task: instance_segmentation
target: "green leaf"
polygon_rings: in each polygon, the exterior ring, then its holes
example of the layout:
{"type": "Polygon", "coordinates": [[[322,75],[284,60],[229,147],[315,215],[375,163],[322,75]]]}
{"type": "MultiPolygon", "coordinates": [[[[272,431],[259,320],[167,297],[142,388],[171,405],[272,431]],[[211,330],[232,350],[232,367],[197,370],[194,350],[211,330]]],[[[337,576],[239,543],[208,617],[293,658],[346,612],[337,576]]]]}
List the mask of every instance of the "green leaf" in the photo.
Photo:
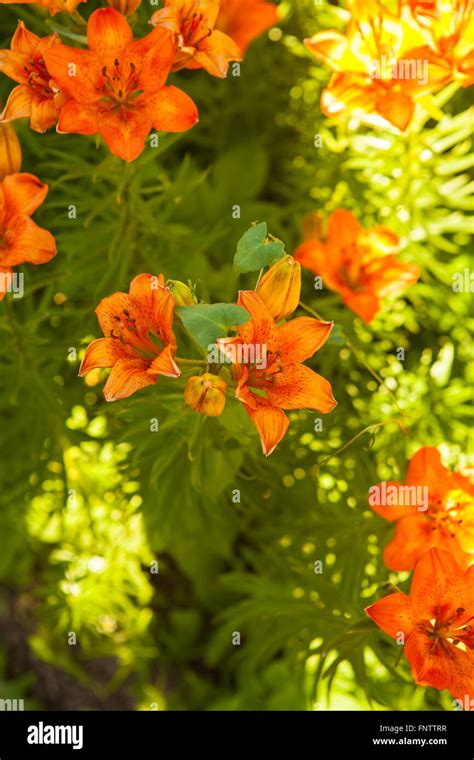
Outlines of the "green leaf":
{"type": "Polygon", "coordinates": [[[244,233],[237,246],[237,251],[234,258],[234,268],[237,273],[245,273],[258,270],[268,265],[272,264],[285,255],[284,245],[280,240],[267,241],[267,224],[263,222],[252,227],[244,233]]]}
{"type": "Polygon", "coordinates": [[[205,348],[216,341],[216,339],[227,335],[228,329],[247,322],[250,318],[248,311],[242,307],[234,304],[218,303],[214,304],[201,304],[193,306],[180,306],[177,311],[185,327],[197,343],[205,348]]]}

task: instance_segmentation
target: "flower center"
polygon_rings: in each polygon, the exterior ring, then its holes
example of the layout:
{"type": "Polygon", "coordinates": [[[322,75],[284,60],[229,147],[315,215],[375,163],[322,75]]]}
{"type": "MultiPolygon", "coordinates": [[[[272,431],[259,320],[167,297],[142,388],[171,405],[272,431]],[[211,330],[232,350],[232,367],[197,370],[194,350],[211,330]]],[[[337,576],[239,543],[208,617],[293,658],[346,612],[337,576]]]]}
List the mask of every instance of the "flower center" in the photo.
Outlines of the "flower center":
{"type": "Polygon", "coordinates": [[[139,88],[139,84],[135,64],[130,61],[128,70],[116,57],[113,66],[103,66],[101,73],[104,80],[102,88],[103,99],[109,106],[111,110],[119,110],[123,108],[130,109],[136,106],[135,100],[142,92],[139,88]]]}
{"type": "Polygon", "coordinates": [[[364,288],[360,282],[361,274],[361,257],[358,244],[354,241],[348,245],[341,247],[340,253],[342,264],[339,269],[339,275],[344,285],[355,291],[362,291],[364,288]]]}
{"type": "Polygon", "coordinates": [[[462,530],[463,518],[465,513],[465,509],[470,502],[463,500],[461,491],[448,493],[446,500],[439,499],[435,502],[430,502],[426,515],[431,523],[431,529],[434,531],[438,530],[443,532],[453,538],[462,530]]]}
{"type": "Polygon", "coordinates": [[[274,383],[275,377],[281,370],[281,361],[278,353],[268,351],[266,355],[266,364],[265,368],[259,367],[259,363],[255,362],[246,365],[248,369],[248,373],[247,386],[253,390],[261,391],[265,396],[265,391],[271,388],[274,383]]]}
{"type": "Polygon", "coordinates": [[[142,330],[137,324],[137,320],[131,316],[129,310],[125,309],[120,313],[112,316],[116,326],[110,330],[109,337],[120,341],[122,344],[130,347],[140,354],[141,358],[147,358],[152,359],[160,353],[164,346],[160,336],[150,330],[142,330]]]}
{"type": "Polygon", "coordinates": [[[212,34],[212,30],[203,23],[203,13],[193,13],[192,15],[184,19],[181,24],[181,33],[178,47],[197,47],[200,42],[208,36],[212,34]]]}
{"type": "Polygon", "coordinates": [[[31,58],[23,68],[24,73],[27,80],[27,85],[44,96],[49,97],[53,96],[55,93],[49,84],[50,80],[50,76],[47,70],[45,62],[42,57],[38,57],[34,58],[31,58]]]}
{"type": "Polygon", "coordinates": [[[435,610],[435,617],[428,621],[422,621],[419,625],[420,628],[428,637],[432,641],[431,652],[435,651],[438,646],[450,657],[453,657],[455,648],[463,650],[474,649],[474,631],[470,621],[474,620],[474,615],[462,622],[460,620],[463,616],[465,612],[465,608],[459,607],[448,617],[444,616],[439,608],[435,610]]]}

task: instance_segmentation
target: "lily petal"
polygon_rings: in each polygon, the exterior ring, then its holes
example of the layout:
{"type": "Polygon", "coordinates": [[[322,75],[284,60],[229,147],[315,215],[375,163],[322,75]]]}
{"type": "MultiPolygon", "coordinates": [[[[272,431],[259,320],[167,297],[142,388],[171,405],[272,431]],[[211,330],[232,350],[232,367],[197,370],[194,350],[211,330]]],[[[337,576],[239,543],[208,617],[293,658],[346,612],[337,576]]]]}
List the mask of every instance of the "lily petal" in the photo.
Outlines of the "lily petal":
{"type": "Polygon", "coordinates": [[[48,71],[55,82],[62,92],[81,103],[90,103],[98,100],[103,96],[102,87],[101,64],[98,57],[89,51],[78,48],[74,48],[58,43],[45,52],[44,57],[48,71]]]}
{"type": "Polygon", "coordinates": [[[8,175],[3,181],[3,185],[5,205],[8,210],[9,217],[11,217],[25,214],[30,215],[42,204],[48,192],[48,186],[44,184],[36,177],[28,173],[18,173],[20,174],[8,175]]]}
{"type": "Polygon", "coordinates": [[[193,57],[193,61],[198,63],[210,74],[217,77],[226,78],[229,62],[241,60],[241,53],[238,45],[228,36],[219,30],[214,30],[204,41],[200,42],[198,47],[193,57]]]}
{"type": "Polygon", "coordinates": [[[406,638],[410,634],[413,629],[414,625],[413,613],[410,600],[408,596],[401,592],[387,595],[365,609],[366,614],[373,620],[384,633],[395,639],[400,632],[404,633],[406,638]]]}
{"type": "Polygon", "coordinates": [[[176,47],[173,36],[167,29],[160,28],[156,28],[142,40],[138,40],[133,46],[133,50],[138,59],[142,59],[143,63],[138,73],[138,81],[141,89],[151,92],[161,89],[165,83],[174,61],[176,53],[176,47]],[[146,48],[150,45],[149,49],[146,48]]]}
{"type": "Polygon", "coordinates": [[[2,121],[11,121],[20,118],[26,118],[30,116],[31,112],[32,102],[34,97],[32,89],[25,84],[21,84],[13,89],[9,96],[2,115],[2,121]]]}
{"type": "Polygon", "coordinates": [[[2,263],[8,266],[14,266],[26,262],[37,264],[45,263],[55,256],[56,252],[56,245],[55,240],[50,232],[40,227],[28,216],[24,215],[17,218],[13,226],[9,228],[7,235],[7,246],[4,248],[0,247],[0,255],[2,259],[2,263]]]}
{"type": "Polygon", "coordinates": [[[238,327],[238,333],[245,343],[249,344],[256,343],[267,346],[267,348],[272,346],[276,337],[276,328],[273,318],[259,295],[254,291],[239,291],[238,301],[237,303],[249,312],[251,319],[238,327]]]}
{"type": "Polygon", "coordinates": [[[281,360],[283,366],[299,363],[313,356],[327,341],[334,326],[334,322],[327,322],[307,317],[298,317],[287,322],[277,328],[277,336],[278,348],[281,360]]]}
{"type": "Polygon", "coordinates": [[[437,548],[432,548],[423,554],[415,566],[410,596],[416,615],[421,618],[425,617],[429,619],[436,616],[435,611],[449,601],[453,608],[460,607],[469,609],[474,607],[474,587],[466,585],[464,572],[451,553],[437,548]]]}
{"type": "Polygon", "coordinates": [[[181,376],[181,371],[175,362],[173,357],[174,349],[172,346],[168,345],[161,352],[158,357],[156,357],[150,365],[148,371],[152,375],[162,375],[174,378],[181,376]]]}
{"type": "Polygon", "coordinates": [[[133,33],[128,23],[122,14],[113,8],[100,8],[92,13],[88,21],[87,34],[88,45],[91,51],[97,53],[100,58],[109,59],[112,61],[116,58],[121,56],[132,44],[133,40],[133,33]]]}
{"type": "Polygon", "coordinates": [[[134,359],[123,358],[118,360],[112,369],[103,391],[105,399],[110,402],[125,398],[131,396],[137,391],[145,387],[156,383],[156,378],[147,373],[147,363],[139,358],[134,359]]]}
{"type": "Polygon", "coordinates": [[[330,383],[324,378],[305,365],[299,364],[295,364],[284,367],[283,371],[274,375],[272,384],[266,391],[268,400],[274,405],[286,410],[299,409],[313,409],[325,413],[331,412],[337,404],[333,396],[330,383]]]}
{"type": "Polygon", "coordinates": [[[113,367],[116,362],[121,358],[125,358],[131,353],[127,346],[118,340],[110,338],[99,338],[91,342],[86,350],[85,354],[80,366],[79,375],[82,376],[96,368],[106,368],[113,367]]]}
{"type": "Polygon", "coordinates": [[[149,98],[149,111],[152,122],[153,129],[171,132],[180,132],[188,130],[196,124],[198,120],[198,113],[197,108],[194,102],[188,95],[178,88],[174,86],[165,86],[160,90],[149,98]]]}
{"type": "Polygon", "coordinates": [[[283,411],[274,407],[259,398],[254,409],[244,403],[244,406],[252,421],[255,426],[260,437],[263,454],[268,457],[274,450],[278,444],[286,434],[289,424],[289,420],[283,411]]]}
{"type": "Polygon", "coordinates": [[[33,97],[31,104],[30,127],[35,131],[42,133],[49,129],[57,123],[59,116],[59,111],[56,106],[53,98],[47,98],[33,97]]]}

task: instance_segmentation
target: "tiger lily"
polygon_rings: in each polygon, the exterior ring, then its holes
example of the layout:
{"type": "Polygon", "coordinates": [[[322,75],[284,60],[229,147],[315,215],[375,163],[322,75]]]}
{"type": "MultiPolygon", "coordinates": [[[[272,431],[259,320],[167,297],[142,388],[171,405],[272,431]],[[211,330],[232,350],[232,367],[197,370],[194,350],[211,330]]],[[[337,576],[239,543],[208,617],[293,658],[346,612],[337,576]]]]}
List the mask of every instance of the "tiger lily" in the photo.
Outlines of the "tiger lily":
{"type": "Polygon", "coordinates": [[[334,75],[321,96],[321,107],[324,114],[331,118],[359,115],[367,122],[376,126],[394,125],[398,130],[405,131],[411,122],[415,112],[415,101],[431,92],[432,88],[423,76],[413,78],[412,73],[417,67],[416,60],[411,61],[410,50],[425,43],[423,33],[413,17],[408,6],[401,4],[398,13],[392,13],[378,0],[350,0],[349,7],[351,17],[345,34],[332,30],[320,32],[305,41],[306,47],[332,69],[334,75]]]}
{"type": "Polygon", "coordinates": [[[432,85],[432,91],[438,90],[454,80],[466,87],[474,84],[474,0],[433,0],[421,3],[417,0],[408,0],[413,13],[426,37],[426,43],[411,51],[411,55],[419,60],[427,62],[429,80],[432,85]]]}
{"type": "Polygon", "coordinates": [[[218,339],[217,343],[221,351],[233,361],[232,369],[236,385],[235,396],[244,406],[260,436],[263,453],[268,457],[286,433],[290,421],[283,410],[312,409],[325,413],[332,411],[336,405],[329,382],[302,363],[322,347],[329,337],[334,324],[305,317],[296,318],[277,326],[271,313],[256,291],[240,291],[237,303],[250,313],[252,319],[237,328],[238,337],[218,339]],[[264,354],[265,362],[256,362],[255,357],[264,354]],[[234,350],[240,345],[246,347],[247,351],[234,350]],[[234,361],[236,357],[243,357],[242,361],[234,361]]]}
{"type": "MultiPolygon", "coordinates": [[[[12,267],[27,262],[35,264],[42,264],[50,260],[56,253],[56,243],[50,232],[37,226],[31,217],[34,212],[43,202],[48,192],[48,186],[40,182],[39,178],[27,173],[20,173],[7,175],[0,184],[0,272],[4,275],[12,275],[12,267]]],[[[0,301],[5,297],[7,291],[4,285],[7,279],[2,275],[0,287],[0,301]]]]}
{"type": "Polygon", "coordinates": [[[427,509],[420,510],[420,506],[410,502],[407,506],[405,495],[407,489],[399,488],[402,484],[394,482],[392,491],[395,496],[391,503],[371,504],[373,511],[380,516],[396,524],[394,539],[384,548],[384,562],[389,569],[397,571],[411,570],[419,557],[429,548],[436,547],[449,551],[461,566],[466,567],[474,561],[474,482],[460,473],[454,472],[443,466],[440,454],[436,448],[426,445],[416,452],[410,461],[404,485],[412,488],[413,494],[426,486],[428,497],[427,509]],[[397,492],[401,498],[396,497],[397,492]]]}
{"type": "Polygon", "coordinates": [[[44,56],[51,47],[60,44],[59,36],[55,33],[42,39],[28,30],[24,23],[20,21],[11,41],[11,50],[0,50],[0,71],[20,84],[11,91],[1,118],[6,121],[29,117],[31,129],[38,132],[44,132],[55,124],[58,120],[61,97],[56,88],[46,67],[44,56]]]}
{"type": "Polygon", "coordinates": [[[440,690],[447,689],[451,695],[464,703],[467,696],[472,701],[474,693],[474,565],[464,572],[451,553],[432,547],[418,561],[415,567],[409,595],[399,592],[384,597],[366,609],[366,613],[382,631],[399,642],[404,640],[404,652],[410,664],[413,677],[416,683],[423,686],[431,686],[440,690]]]}
{"type": "Polygon", "coordinates": [[[80,377],[97,368],[112,368],[104,389],[104,397],[108,402],[128,397],[144,387],[155,384],[159,375],[175,378],[180,377],[180,371],[174,360],[176,349],[176,339],[172,328],[175,302],[161,274],[157,278],[149,274],[140,274],[132,280],[128,293],[118,292],[102,300],[96,310],[98,320],[105,337],[94,340],[87,348],[79,370],[80,377]]]}
{"type": "Polygon", "coordinates": [[[203,68],[211,75],[222,78],[226,76],[229,62],[233,60],[241,60],[241,53],[239,47],[230,36],[215,28],[216,21],[219,10],[219,0],[165,0],[165,7],[153,14],[150,23],[156,27],[162,27],[173,32],[176,43],[176,55],[172,70],[176,71],[182,68],[203,68]]]}
{"type": "Polygon", "coordinates": [[[261,0],[221,0],[219,11],[216,22],[216,28],[232,38],[239,48],[243,57],[251,42],[277,23],[278,19],[277,6],[272,3],[261,0]]]}
{"type": "Polygon", "coordinates": [[[418,265],[398,261],[396,257],[399,247],[399,240],[396,234],[386,227],[378,226],[368,229],[362,228],[356,218],[349,210],[338,209],[329,216],[327,239],[323,241],[317,237],[312,237],[301,244],[294,253],[295,259],[302,265],[323,278],[325,284],[331,289],[340,293],[345,304],[366,322],[370,323],[383,306],[381,302],[384,297],[398,295],[418,280],[420,273],[418,265]]]}
{"type": "Polygon", "coordinates": [[[186,94],[174,86],[164,86],[173,61],[175,49],[172,35],[164,29],[155,29],[144,38],[134,41],[132,31],[125,18],[113,8],[97,9],[89,18],[87,30],[88,50],[70,47],[62,44],[56,45],[45,53],[46,66],[63,93],[69,98],[62,107],[57,130],[64,133],[101,134],[112,153],[127,161],[133,161],[143,151],[145,139],[151,129],[179,132],[191,128],[198,120],[196,105],[186,94]]]}

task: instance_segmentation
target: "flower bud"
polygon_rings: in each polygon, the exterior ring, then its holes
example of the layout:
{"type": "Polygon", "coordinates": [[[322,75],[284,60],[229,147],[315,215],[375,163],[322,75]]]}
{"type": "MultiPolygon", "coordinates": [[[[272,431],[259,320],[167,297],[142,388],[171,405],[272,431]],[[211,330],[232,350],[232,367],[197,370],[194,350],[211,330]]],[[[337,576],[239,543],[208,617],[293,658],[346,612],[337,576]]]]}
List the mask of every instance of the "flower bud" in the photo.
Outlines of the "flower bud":
{"type": "Polygon", "coordinates": [[[209,373],[204,373],[203,375],[190,377],[187,382],[185,388],[184,396],[186,404],[192,408],[195,412],[209,416],[219,416],[222,412],[224,408],[225,402],[226,382],[220,376],[209,373]]]}
{"type": "Polygon", "coordinates": [[[120,12],[123,16],[129,16],[133,14],[139,6],[141,4],[141,0],[107,0],[108,5],[113,8],[120,12]]]}
{"type": "Polygon", "coordinates": [[[257,287],[256,291],[277,322],[285,318],[295,310],[299,302],[301,286],[301,266],[291,255],[285,255],[272,266],[261,279],[257,287]]]}
{"type": "Polygon", "coordinates": [[[183,282],[176,280],[168,280],[166,284],[174,298],[175,302],[177,306],[190,306],[198,303],[197,299],[191,289],[183,282]]]}
{"type": "Polygon", "coordinates": [[[0,122],[0,180],[3,180],[7,175],[19,172],[21,168],[22,158],[22,154],[20,144],[12,123],[0,122]]]}

